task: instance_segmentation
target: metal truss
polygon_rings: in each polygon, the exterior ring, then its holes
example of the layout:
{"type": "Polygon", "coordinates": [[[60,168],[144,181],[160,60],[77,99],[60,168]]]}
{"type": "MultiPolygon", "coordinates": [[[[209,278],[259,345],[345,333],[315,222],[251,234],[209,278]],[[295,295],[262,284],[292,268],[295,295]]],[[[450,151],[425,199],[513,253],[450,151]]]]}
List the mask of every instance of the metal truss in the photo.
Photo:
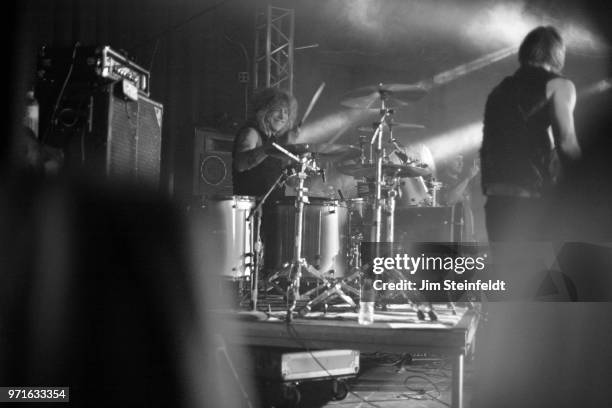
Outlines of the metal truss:
{"type": "Polygon", "coordinates": [[[253,81],[254,89],[261,87],[273,87],[283,89],[293,94],[294,39],[294,26],[295,22],[293,9],[280,8],[267,4],[256,9],[254,59],[254,70],[253,81]]]}

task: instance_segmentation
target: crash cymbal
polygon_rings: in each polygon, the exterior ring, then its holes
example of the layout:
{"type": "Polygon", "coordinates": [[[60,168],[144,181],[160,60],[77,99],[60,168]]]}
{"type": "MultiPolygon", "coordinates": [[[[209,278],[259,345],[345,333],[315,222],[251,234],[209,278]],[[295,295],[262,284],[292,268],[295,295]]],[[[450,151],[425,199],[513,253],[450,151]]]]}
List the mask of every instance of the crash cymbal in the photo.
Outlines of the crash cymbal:
{"type": "MultiPolygon", "coordinates": [[[[429,175],[432,171],[427,167],[422,167],[413,165],[383,164],[382,171],[385,176],[402,178],[407,177],[417,177],[429,175]]],[[[358,163],[354,163],[352,164],[342,164],[336,167],[341,173],[352,176],[356,178],[371,177],[376,177],[376,163],[370,163],[364,164],[358,163]]]]}
{"type": "MultiPolygon", "coordinates": [[[[358,147],[350,145],[334,144],[330,143],[310,144],[300,144],[282,145],[281,147],[287,150],[294,155],[301,155],[307,153],[311,153],[316,154],[317,158],[328,160],[337,160],[335,159],[349,160],[360,156],[361,151],[358,147]]],[[[287,158],[287,155],[277,149],[273,145],[266,150],[266,154],[274,157],[283,159],[287,158]]]]}
{"type": "Polygon", "coordinates": [[[378,84],[380,85],[362,87],[347,93],[341,101],[341,105],[351,108],[355,108],[366,109],[375,107],[380,101],[385,100],[385,104],[389,106],[405,106],[422,98],[428,91],[421,85],[399,84],[378,84]]]}
{"type": "MultiPolygon", "coordinates": [[[[387,124],[394,129],[418,130],[425,129],[425,125],[406,123],[395,122],[391,122],[387,124]]],[[[371,132],[375,130],[373,127],[369,127],[363,126],[357,129],[358,131],[363,132],[371,132]]]]}

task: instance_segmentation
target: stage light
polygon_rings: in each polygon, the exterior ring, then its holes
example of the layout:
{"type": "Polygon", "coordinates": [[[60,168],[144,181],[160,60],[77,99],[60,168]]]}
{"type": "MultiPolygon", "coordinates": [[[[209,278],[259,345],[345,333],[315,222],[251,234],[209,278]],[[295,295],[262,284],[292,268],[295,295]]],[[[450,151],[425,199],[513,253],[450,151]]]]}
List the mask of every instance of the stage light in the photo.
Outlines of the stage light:
{"type": "Polygon", "coordinates": [[[472,153],[479,149],[482,142],[482,121],[476,121],[468,124],[432,137],[425,143],[432,153],[436,162],[443,162],[458,154],[472,153]]]}
{"type": "Polygon", "coordinates": [[[527,33],[541,23],[536,17],[526,12],[524,2],[495,4],[478,12],[473,18],[466,22],[465,35],[472,40],[475,46],[486,48],[502,45],[511,46],[518,46],[527,33]]]}
{"type": "Polygon", "coordinates": [[[504,59],[512,55],[516,54],[518,50],[518,46],[510,46],[488,54],[469,62],[435,75],[431,81],[422,81],[422,84],[428,87],[443,85],[477,70],[481,69],[496,62],[504,59]]]}
{"type": "Polygon", "coordinates": [[[581,89],[578,93],[578,98],[580,99],[588,97],[610,90],[612,87],[612,78],[608,78],[594,83],[588,86],[581,89]]]}
{"type": "Polygon", "coordinates": [[[378,115],[378,110],[364,109],[351,109],[334,113],[315,120],[302,126],[298,137],[295,143],[333,143],[349,129],[357,124],[362,123],[367,120],[373,121],[378,115]]]}
{"type": "Polygon", "coordinates": [[[365,28],[368,30],[376,30],[382,28],[382,20],[379,18],[381,5],[377,2],[370,0],[351,0],[346,10],[348,19],[356,26],[365,28]]]}

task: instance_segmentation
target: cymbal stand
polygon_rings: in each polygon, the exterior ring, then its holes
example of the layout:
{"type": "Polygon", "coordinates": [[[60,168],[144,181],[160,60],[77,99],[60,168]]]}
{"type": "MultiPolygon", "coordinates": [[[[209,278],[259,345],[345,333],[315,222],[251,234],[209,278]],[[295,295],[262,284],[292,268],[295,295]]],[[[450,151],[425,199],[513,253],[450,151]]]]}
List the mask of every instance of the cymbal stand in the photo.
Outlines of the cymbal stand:
{"type": "Polygon", "coordinates": [[[366,139],[367,141],[367,136],[360,136],[360,152],[361,150],[360,158],[360,162],[363,166],[366,162],[365,150],[364,146],[366,139]]]}
{"type": "Polygon", "coordinates": [[[442,183],[437,181],[434,181],[430,184],[432,185],[431,190],[432,204],[431,202],[432,207],[437,207],[438,205],[438,191],[443,187],[442,183]]]}
{"type": "Polygon", "coordinates": [[[377,127],[371,140],[370,145],[373,146],[376,142],[376,167],[375,196],[374,219],[374,224],[371,231],[371,240],[374,242],[381,242],[382,206],[383,208],[382,197],[382,186],[383,182],[382,177],[382,167],[383,163],[382,142],[383,130],[385,121],[393,112],[392,110],[386,108],[386,94],[381,91],[381,117],[377,127]]]}
{"type": "Polygon", "coordinates": [[[307,170],[319,172],[319,169],[309,153],[299,156],[300,169],[297,174],[298,178],[298,183],[296,201],[296,214],[294,226],[295,232],[294,252],[291,266],[289,279],[291,283],[288,289],[291,294],[291,300],[288,307],[286,320],[289,324],[293,319],[293,313],[300,295],[299,291],[302,274],[302,268],[308,266],[306,262],[302,257],[302,247],[303,225],[304,205],[309,202],[307,194],[307,189],[304,184],[307,177],[307,170]]]}
{"type": "Polygon", "coordinates": [[[255,207],[251,210],[246,220],[247,222],[251,222],[255,215],[257,215],[257,222],[256,235],[254,238],[255,243],[254,248],[254,262],[253,275],[251,278],[251,307],[253,311],[257,311],[258,291],[259,274],[261,266],[261,238],[260,234],[261,220],[261,210],[264,204],[270,195],[275,189],[284,185],[288,176],[286,168],[281,173],[274,183],[266,193],[259,201],[255,207]]]}
{"type": "MultiPolygon", "coordinates": [[[[276,143],[272,143],[275,148],[299,164],[299,169],[297,173],[298,181],[298,185],[296,189],[297,194],[295,202],[296,210],[296,215],[294,223],[295,236],[293,258],[289,266],[289,275],[288,280],[291,282],[287,290],[291,296],[289,300],[286,321],[291,322],[293,318],[293,313],[296,307],[298,298],[300,297],[299,291],[303,268],[316,277],[322,280],[322,277],[316,269],[307,264],[306,260],[302,258],[302,243],[303,229],[304,205],[309,202],[307,194],[308,189],[305,186],[305,181],[308,176],[308,171],[317,173],[321,172],[310,152],[299,155],[295,155],[276,143]]],[[[273,279],[279,275],[277,271],[270,279],[273,279]]]]}
{"type": "MultiPolygon", "coordinates": [[[[348,277],[325,283],[328,289],[307,303],[303,310],[304,313],[310,311],[315,305],[320,303],[327,299],[332,299],[339,296],[342,299],[352,307],[356,307],[356,305],[352,298],[345,293],[345,290],[358,297],[360,296],[360,291],[347,284],[346,282],[357,278],[361,272],[360,270],[356,270],[353,274],[349,275],[348,277]]],[[[305,293],[304,295],[307,296],[319,290],[320,286],[305,293]]]]}

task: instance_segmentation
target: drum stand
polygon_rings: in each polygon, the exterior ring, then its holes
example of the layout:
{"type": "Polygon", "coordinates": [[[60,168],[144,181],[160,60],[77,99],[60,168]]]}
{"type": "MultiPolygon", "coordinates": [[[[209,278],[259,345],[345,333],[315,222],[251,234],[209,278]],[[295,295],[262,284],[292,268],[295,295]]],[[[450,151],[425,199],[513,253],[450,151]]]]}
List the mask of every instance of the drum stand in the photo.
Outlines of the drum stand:
{"type": "Polygon", "coordinates": [[[344,292],[347,291],[359,298],[360,292],[358,290],[348,284],[347,282],[352,280],[358,278],[361,272],[360,270],[356,270],[354,273],[345,278],[340,279],[336,281],[325,281],[324,284],[305,293],[304,296],[308,296],[320,290],[322,285],[328,288],[322,293],[307,303],[300,312],[300,314],[304,314],[310,311],[315,306],[327,300],[330,300],[339,297],[354,308],[357,306],[353,299],[344,292]]]}
{"type": "Polygon", "coordinates": [[[286,316],[286,320],[288,323],[292,321],[294,312],[300,295],[299,290],[302,277],[302,270],[305,269],[320,279],[322,278],[318,271],[314,268],[310,266],[302,256],[302,243],[303,229],[304,205],[309,202],[307,194],[308,189],[304,186],[307,176],[307,170],[318,172],[319,169],[309,153],[299,155],[299,170],[297,174],[298,182],[296,201],[296,215],[294,223],[295,237],[293,258],[289,267],[290,272],[289,277],[290,284],[288,288],[288,308],[286,316]]]}
{"type": "Polygon", "coordinates": [[[259,274],[261,266],[261,249],[262,249],[260,232],[261,224],[261,212],[263,205],[274,190],[284,184],[288,176],[287,171],[284,169],[271,187],[251,211],[247,218],[247,222],[251,221],[256,214],[257,216],[257,223],[254,247],[254,262],[253,275],[251,279],[251,299],[250,306],[253,311],[257,311],[258,292],[259,274]]]}
{"type": "MultiPolygon", "coordinates": [[[[398,147],[393,136],[393,125],[388,121],[394,112],[393,110],[386,107],[387,94],[382,90],[380,93],[381,105],[380,113],[382,115],[378,123],[370,143],[372,147],[376,142],[376,158],[375,203],[371,233],[371,241],[377,243],[383,242],[392,243],[394,239],[394,229],[395,199],[397,195],[398,179],[395,179],[393,187],[388,193],[387,199],[382,198],[382,187],[384,183],[384,176],[382,170],[383,160],[385,155],[382,147],[383,129],[385,122],[389,128],[389,137],[391,142],[398,147]],[[382,235],[382,213],[385,206],[387,213],[386,228],[384,242],[382,235]]],[[[425,309],[420,302],[414,302],[407,295],[402,294],[417,313],[419,319],[424,321],[424,309],[428,314],[432,321],[438,320],[431,301],[425,309]]],[[[405,276],[398,270],[393,269],[388,271],[397,279],[405,279],[405,276]]]]}

